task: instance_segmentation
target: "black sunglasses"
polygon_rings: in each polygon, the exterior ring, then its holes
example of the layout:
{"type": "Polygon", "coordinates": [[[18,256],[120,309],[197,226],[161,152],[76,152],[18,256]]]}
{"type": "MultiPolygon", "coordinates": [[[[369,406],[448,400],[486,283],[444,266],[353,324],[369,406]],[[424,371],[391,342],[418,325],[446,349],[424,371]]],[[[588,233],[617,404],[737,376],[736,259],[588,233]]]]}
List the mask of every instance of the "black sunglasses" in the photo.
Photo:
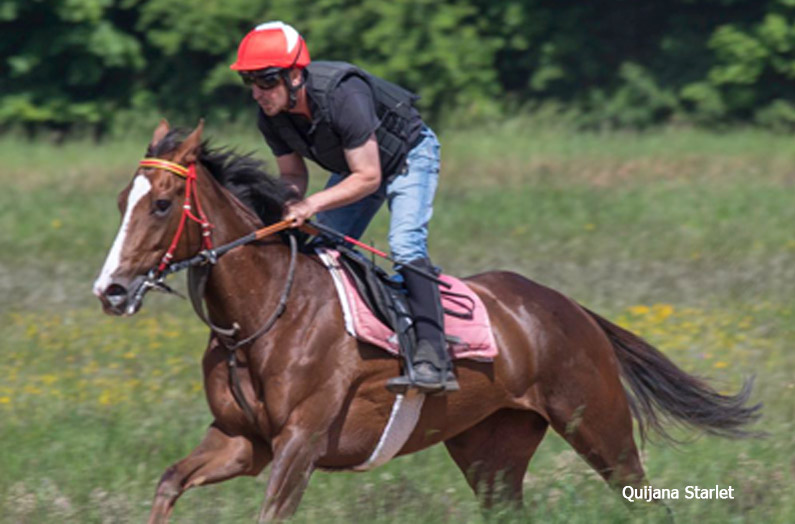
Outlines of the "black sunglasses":
{"type": "Polygon", "coordinates": [[[281,83],[281,74],[274,72],[266,74],[248,73],[240,73],[240,76],[243,82],[246,86],[256,85],[260,88],[265,90],[272,89],[281,83]]]}

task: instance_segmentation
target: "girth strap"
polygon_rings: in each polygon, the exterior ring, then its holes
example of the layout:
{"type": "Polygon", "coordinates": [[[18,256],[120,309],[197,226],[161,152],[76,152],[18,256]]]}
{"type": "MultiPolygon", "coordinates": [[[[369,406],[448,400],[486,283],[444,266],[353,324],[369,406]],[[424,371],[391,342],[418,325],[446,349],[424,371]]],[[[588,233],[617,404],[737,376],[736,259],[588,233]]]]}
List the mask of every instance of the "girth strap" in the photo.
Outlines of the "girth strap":
{"type": "Polygon", "coordinates": [[[389,461],[402,449],[416,427],[426,395],[410,389],[407,393],[397,395],[393,403],[391,414],[375,448],[368,459],[363,463],[353,467],[353,471],[368,471],[389,461]]]}

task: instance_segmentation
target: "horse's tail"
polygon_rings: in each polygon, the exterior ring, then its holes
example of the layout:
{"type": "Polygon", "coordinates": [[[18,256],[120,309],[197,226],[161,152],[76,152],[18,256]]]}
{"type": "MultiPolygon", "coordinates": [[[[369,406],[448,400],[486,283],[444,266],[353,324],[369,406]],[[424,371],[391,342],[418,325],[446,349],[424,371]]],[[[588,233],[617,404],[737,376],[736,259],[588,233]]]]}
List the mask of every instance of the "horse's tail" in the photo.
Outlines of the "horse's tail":
{"type": "Polygon", "coordinates": [[[664,422],[669,421],[676,425],[702,430],[710,434],[733,438],[759,436],[763,434],[743,429],[760,417],[761,403],[746,407],[751,393],[753,378],[744,382],[740,391],[735,395],[721,395],[701,379],[687,373],[680,369],[662,353],[641,338],[586,309],[607,335],[613,346],[619,362],[621,375],[624,380],[631,411],[639,424],[641,438],[644,439],[650,428],[670,443],[678,441],[664,429],[664,422]]]}

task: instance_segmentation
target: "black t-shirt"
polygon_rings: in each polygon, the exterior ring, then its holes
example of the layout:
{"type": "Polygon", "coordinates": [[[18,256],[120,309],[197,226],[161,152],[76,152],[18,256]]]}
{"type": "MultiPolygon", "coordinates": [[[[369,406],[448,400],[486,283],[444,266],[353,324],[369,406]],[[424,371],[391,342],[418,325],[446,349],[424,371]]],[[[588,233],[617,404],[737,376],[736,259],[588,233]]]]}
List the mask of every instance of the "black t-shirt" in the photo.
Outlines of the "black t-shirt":
{"type": "MultiPolygon", "coordinates": [[[[328,98],[331,103],[329,108],[330,124],[332,130],[339,138],[343,149],[353,149],[364,144],[368,137],[377,130],[380,124],[375,108],[372,90],[365,80],[354,74],[343,79],[328,98]]],[[[276,128],[260,108],[258,112],[258,127],[275,156],[281,156],[295,152],[279,135],[276,128]]],[[[281,113],[287,116],[294,127],[307,141],[311,141],[313,123],[303,116],[292,113],[281,113]]],[[[408,135],[415,142],[422,127],[422,121],[418,113],[414,111],[416,117],[411,120],[408,135]]],[[[317,118],[319,109],[315,101],[308,97],[308,102],[313,118],[317,118]]],[[[383,170],[385,161],[391,169],[393,162],[381,157],[383,170]]],[[[394,173],[384,172],[385,177],[394,173]]]]}
{"type": "MultiPolygon", "coordinates": [[[[377,127],[379,123],[375,110],[371,89],[363,79],[355,76],[350,76],[340,82],[331,99],[335,102],[330,109],[331,113],[331,124],[333,129],[341,139],[344,149],[351,149],[361,146],[377,127]]],[[[268,122],[266,115],[260,109],[258,120],[258,126],[274,155],[280,156],[294,152],[279,136],[268,122]]],[[[302,133],[306,136],[312,124],[302,115],[290,114],[289,117],[302,133]]],[[[310,110],[312,114],[316,114],[317,108],[313,100],[309,98],[310,110]]]]}

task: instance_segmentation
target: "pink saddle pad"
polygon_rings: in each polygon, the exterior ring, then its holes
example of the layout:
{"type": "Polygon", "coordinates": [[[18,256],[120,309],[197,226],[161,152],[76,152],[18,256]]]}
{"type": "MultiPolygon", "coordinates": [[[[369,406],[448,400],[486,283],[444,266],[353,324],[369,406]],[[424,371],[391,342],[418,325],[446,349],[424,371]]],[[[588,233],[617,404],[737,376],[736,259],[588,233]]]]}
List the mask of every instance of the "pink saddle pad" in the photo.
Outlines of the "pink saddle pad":
{"type": "MultiPolygon", "coordinates": [[[[441,275],[440,279],[448,283],[452,286],[448,291],[465,297],[441,295],[444,309],[465,314],[471,312],[471,318],[463,318],[445,313],[445,331],[448,336],[454,338],[457,342],[449,342],[448,347],[454,359],[472,359],[482,361],[492,361],[498,352],[487,311],[480,298],[463,281],[448,275],[441,275]]],[[[393,331],[379,320],[369,309],[357,291],[350,277],[338,262],[339,252],[325,248],[318,248],[317,252],[331,274],[342,306],[347,332],[358,339],[382,348],[397,356],[399,352],[397,337],[393,331]]]]}

